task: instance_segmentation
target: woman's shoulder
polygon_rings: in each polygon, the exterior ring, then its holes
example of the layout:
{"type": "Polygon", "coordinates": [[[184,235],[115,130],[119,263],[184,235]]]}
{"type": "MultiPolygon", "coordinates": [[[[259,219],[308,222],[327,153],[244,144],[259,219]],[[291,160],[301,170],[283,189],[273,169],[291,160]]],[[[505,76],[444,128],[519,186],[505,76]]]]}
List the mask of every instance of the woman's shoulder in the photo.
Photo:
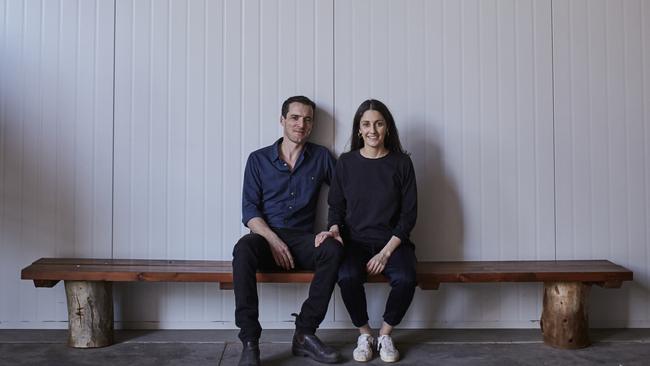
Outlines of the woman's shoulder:
{"type": "Polygon", "coordinates": [[[395,151],[390,154],[393,155],[393,159],[400,162],[401,163],[411,163],[411,158],[409,153],[402,152],[398,151],[395,151]]]}
{"type": "Polygon", "coordinates": [[[354,158],[358,153],[358,150],[353,150],[351,151],[345,152],[340,155],[338,161],[341,162],[347,162],[354,158]]]}

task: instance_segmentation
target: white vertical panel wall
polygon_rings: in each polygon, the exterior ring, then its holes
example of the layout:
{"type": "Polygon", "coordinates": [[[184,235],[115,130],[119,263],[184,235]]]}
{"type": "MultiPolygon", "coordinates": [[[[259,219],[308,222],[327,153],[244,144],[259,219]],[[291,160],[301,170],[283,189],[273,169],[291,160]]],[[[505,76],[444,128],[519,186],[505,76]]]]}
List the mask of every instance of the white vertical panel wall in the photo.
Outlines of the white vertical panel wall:
{"type": "Polygon", "coordinates": [[[650,158],[648,147],[650,140],[650,2],[641,0],[613,1],[609,0],[589,1],[554,1],[553,15],[554,19],[555,108],[557,220],[557,259],[586,258],[607,258],[634,271],[635,283],[628,283],[616,294],[595,287],[592,296],[592,323],[596,326],[650,326],[650,303],[648,293],[650,282],[650,258],[648,229],[650,225],[650,158]]]}
{"type": "Polygon", "coordinates": [[[0,231],[0,287],[3,293],[0,300],[0,320],[4,328],[32,326],[67,327],[67,315],[65,295],[61,284],[52,290],[35,289],[32,282],[19,280],[20,269],[40,257],[111,257],[111,245],[113,84],[113,2],[105,0],[23,1],[8,0],[0,2],[0,231]]]}
{"type": "MultiPolygon", "coordinates": [[[[394,112],[405,148],[411,152],[418,178],[420,215],[414,235],[419,258],[447,260],[608,258],[635,271],[636,282],[618,290],[593,289],[591,316],[593,326],[647,326],[650,322],[648,228],[650,161],[648,153],[650,102],[650,5],[645,0],[354,0],[221,0],[217,1],[105,0],[0,0],[0,290],[14,295],[0,298],[0,327],[66,327],[66,310],[63,289],[34,289],[32,283],[18,280],[20,268],[41,256],[147,258],[230,259],[233,245],[245,230],[240,222],[241,173],[249,152],[273,142],[280,134],[279,109],[284,97],[304,93],[319,104],[313,139],[340,154],[348,148],[353,112],[365,98],[382,99],[394,112]]],[[[541,304],[539,285],[444,285],[439,292],[419,292],[402,326],[483,327],[536,327],[541,304]]],[[[234,328],[232,293],[201,284],[149,284],[115,285],[117,327],[234,328]]],[[[297,310],[308,289],[305,285],[261,285],[261,319],[265,327],[291,327],[290,313],[297,310]]],[[[379,322],[387,292],[384,284],[367,286],[372,322],[379,322]]],[[[350,326],[347,313],[336,292],[323,327],[350,326]]]]}
{"type": "MultiPolygon", "coordinates": [[[[243,170],[248,153],[274,141],[280,136],[280,105],[290,95],[305,94],[319,104],[314,140],[333,146],[333,118],[330,112],[333,104],[332,27],[332,3],[327,1],[278,1],[240,0],[179,2],[118,0],[116,8],[115,171],[114,257],[120,258],[230,259],[233,245],[245,231],[241,224],[241,191],[243,170]]],[[[195,327],[197,322],[213,322],[232,327],[234,304],[232,291],[220,291],[212,284],[137,284],[116,287],[116,320],[124,322],[160,322],[170,326],[195,327]]],[[[298,310],[307,290],[305,285],[264,285],[259,288],[264,304],[260,313],[263,321],[282,322],[291,320],[290,313],[298,310]]]]}
{"type": "MultiPolygon", "coordinates": [[[[426,260],[554,259],[552,82],[551,1],[478,1],[474,0],[424,1],[335,1],[335,93],[336,147],[339,152],[348,150],[353,116],[358,105],[367,98],[376,98],[386,103],[393,113],[404,146],[410,153],[416,169],[419,194],[419,214],[414,236],[418,258],[426,260]]],[[[419,291],[404,323],[413,325],[482,326],[498,323],[503,326],[528,326],[540,317],[539,287],[535,285],[509,285],[443,286],[439,292],[419,291]]],[[[386,296],[386,286],[375,285],[368,292],[371,320],[380,323],[386,296]]],[[[340,299],[337,305],[337,320],[349,319],[340,299]]]]}

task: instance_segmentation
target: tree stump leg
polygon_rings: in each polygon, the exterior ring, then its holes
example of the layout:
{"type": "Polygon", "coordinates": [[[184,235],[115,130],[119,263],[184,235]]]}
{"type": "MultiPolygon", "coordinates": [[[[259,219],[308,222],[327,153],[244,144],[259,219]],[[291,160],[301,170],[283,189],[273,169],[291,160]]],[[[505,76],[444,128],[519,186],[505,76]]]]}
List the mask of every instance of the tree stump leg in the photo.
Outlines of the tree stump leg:
{"type": "Polygon", "coordinates": [[[113,311],[112,282],[98,281],[65,281],[65,285],[68,308],[69,329],[68,346],[76,348],[94,348],[107,346],[113,344],[113,311]]]}
{"type": "Polygon", "coordinates": [[[588,331],[589,327],[588,323],[587,304],[590,286],[580,282],[545,282],[544,287],[543,310],[540,323],[545,344],[558,348],[567,349],[575,349],[587,347],[590,343],[588,336],[588,331]]]}

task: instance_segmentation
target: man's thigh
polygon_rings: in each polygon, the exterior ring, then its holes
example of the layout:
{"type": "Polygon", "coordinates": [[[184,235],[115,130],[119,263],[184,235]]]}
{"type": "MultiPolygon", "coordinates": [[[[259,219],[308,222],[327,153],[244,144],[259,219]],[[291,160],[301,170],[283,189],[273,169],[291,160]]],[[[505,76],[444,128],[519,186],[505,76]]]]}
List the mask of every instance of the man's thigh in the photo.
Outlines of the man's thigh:
{"type": "Polygon", "coordinates": [[[280,237],[288,246],[294,259],[294,263],[297,269],[313,270],[315,266],[316,253],[317,249],[314,244],[315,239],[315,235],[311,233],[283,230],[279,230],[277,233],[280,237]]]}
{"type": "Polygon", "coordinates": [[[269,243],[267,242],[265,238],[258,234],[251,232],[241,238],[237,245],[245,245],[250,252],[250,253],[256,257],[258,263],[257,268],[261,270],[277,270],[281,268],[276,264],[271,251],[269,243]]]}

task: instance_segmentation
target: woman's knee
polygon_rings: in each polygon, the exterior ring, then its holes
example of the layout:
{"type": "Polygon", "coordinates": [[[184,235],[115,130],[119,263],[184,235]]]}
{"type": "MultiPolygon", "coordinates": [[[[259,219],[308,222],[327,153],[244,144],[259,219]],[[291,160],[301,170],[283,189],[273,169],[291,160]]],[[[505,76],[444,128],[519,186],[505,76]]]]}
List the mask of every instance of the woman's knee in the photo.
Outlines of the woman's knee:
{"type": "Polygon", "coordinates": [[[361,272],[354,270],[341,267],[339,271],[338,280],[339,287],[343,289],[353,287],[362,286],[365,280],[364,276],[361,272]]]}
{"type": "Polygon", "coordinates": [[[404,288],[415,288],[417,285],[417,276],[415,270],[409,269],[398,271],[390,274],[390,284],[393,288],[397,287],[404,288]]]}

